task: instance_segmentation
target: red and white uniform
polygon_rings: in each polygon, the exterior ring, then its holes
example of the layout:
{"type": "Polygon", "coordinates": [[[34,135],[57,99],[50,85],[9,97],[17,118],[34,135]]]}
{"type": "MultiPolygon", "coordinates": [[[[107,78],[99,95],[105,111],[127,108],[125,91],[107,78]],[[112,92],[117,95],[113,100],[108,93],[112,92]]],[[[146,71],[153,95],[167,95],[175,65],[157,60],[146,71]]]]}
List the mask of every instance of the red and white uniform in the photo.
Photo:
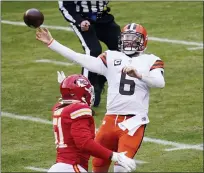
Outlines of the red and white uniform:
{"type": "MultiPolygon", "coordinates": [[[[63,172],[63,164],[67,164],[73,171],[73,172],[80,168],[84,170],[88,171],[88,162],[90,155],[101,158],[105,159],[109,159],[112,155],[112,151],[105,148],[94,142],[95,132],[95,127],[94,120],[92,116],[92,111],[88,105],[84,103],[76,103],[68,105],[63,106],[58,103],[54,106],[53,111],[53,124],[57,154],[56,163],[64,163],[60,164],[62,168],[57,170],[59,172],[63,172]]],[[[48,172],[56,172],[55,164],[48,172]]]]}

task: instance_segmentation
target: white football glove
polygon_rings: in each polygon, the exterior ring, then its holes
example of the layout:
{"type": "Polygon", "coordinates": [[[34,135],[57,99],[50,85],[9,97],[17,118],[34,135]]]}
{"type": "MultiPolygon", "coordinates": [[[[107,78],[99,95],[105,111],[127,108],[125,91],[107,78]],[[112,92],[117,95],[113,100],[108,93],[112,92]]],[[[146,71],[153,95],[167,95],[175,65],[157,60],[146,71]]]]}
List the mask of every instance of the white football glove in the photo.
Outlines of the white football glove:
{"type": "Polygon", "coordinates": [[[58,83],[60,83],[61,85],[61,83],[66,77],[63,71],[59,72],[60,71],[57,71],[58,77],[57,81],[58,79],[58,83]]]}
{"type": "Polygon", "coordinates": [[[128,152],[120,152],[122,153],[113,152],[113,155],[111,159],[112,161],[116,162],[127,170],[127,172],[130,172],[136,169],[136,163],[134,159],[129,158],[126,156],[124,155],[128,152]]]}

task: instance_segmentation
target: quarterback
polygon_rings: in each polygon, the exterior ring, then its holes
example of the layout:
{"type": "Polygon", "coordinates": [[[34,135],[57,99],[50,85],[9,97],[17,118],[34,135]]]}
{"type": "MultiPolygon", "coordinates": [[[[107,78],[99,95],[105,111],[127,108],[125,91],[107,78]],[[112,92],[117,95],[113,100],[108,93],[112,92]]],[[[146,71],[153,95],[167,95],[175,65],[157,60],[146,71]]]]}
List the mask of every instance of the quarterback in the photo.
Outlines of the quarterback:
{"type": "MultiPolygon", "coordinates": [[[[149,123],[148,113],[149,99],[149,92],[150,88],[162,88],[165,86],[164,73],[164,63],[160,58],[152,54],[145,54],[144,52],[147,46],[148,37],[146,30],[142,25],[132,23],[127,25],[122,29],[119,44],[120,51],[106,51],[97,58],[91,56],[78,53],[64,46],[55,40],[47,29],[38,29],[36,32],[36,39],[46,44],[52,50],[60,54],[68,59],[78,63],[82,66],[93,72],[104,75],[107,79],[108,85],[106,113],[101,126],[98,131],[95,140],[103,146],[111,150],[119,152],[127,151],[126,156],[133,158],[137,152],[142,142],[144,135],[146,125],[149,123]]],[[[107,172],[109,168],[111,161],[107,159],[103,159],[96,157],[92,161],[93,167],[93,172],[107,172]]],[[[119,163],[114,164],[114,172],[126,172],[127,170],[119,163]]]]}
{"type": "Polygon", "coordinates": [[[129,171],[133,171],[136,167],[135,160],[128,158],[122,151],[121,153],[113,152],[110,150],[105,148],[99,144],[94,141],[95,133],[95,126],[91,108],[90,106],[94,103],[94,91],[93,87],[88,79],[82,75],[72,75],[67,77],[61,82],[60,87],[61,98],[60,102],[56,104],[53,108],[53,128],[55,137],[55,141],[57,152],[57,156],[56,163],[47,172],[88,172],[88,161],[91,155],[102,159],[116,161],[123,165],[129,171]]]}

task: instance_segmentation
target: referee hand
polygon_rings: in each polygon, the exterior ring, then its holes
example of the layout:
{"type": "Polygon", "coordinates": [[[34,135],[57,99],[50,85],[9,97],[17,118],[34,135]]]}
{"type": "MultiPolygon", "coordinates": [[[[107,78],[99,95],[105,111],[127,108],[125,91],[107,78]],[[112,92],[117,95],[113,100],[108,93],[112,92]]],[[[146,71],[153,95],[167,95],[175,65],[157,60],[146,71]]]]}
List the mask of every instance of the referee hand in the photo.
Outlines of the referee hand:
{"type": "Polygon", "coordinates": [[[80,26],[82,31],[88,31],[90,24],[91,23],[87,20],[85,20],[81,22],[80,26]]]}

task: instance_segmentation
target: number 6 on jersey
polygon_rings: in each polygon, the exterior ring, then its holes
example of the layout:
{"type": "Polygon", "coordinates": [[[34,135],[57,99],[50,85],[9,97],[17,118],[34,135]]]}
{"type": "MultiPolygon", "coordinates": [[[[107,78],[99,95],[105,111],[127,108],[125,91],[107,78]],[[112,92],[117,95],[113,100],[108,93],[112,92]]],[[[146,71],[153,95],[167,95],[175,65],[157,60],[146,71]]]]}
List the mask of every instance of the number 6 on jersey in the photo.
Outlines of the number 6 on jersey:
{"type": "Polygon", "coordinates": [[[135,84],[134,80],[126,79],[126,74],[122,72],[121,75],[121,77],[119,89],[119,93],[122,95],[133,95],[135,91],[135,84]],[[129,90],[125,90],[125,85],[129,85],[130,89],[129,87],[129,90]]]}

